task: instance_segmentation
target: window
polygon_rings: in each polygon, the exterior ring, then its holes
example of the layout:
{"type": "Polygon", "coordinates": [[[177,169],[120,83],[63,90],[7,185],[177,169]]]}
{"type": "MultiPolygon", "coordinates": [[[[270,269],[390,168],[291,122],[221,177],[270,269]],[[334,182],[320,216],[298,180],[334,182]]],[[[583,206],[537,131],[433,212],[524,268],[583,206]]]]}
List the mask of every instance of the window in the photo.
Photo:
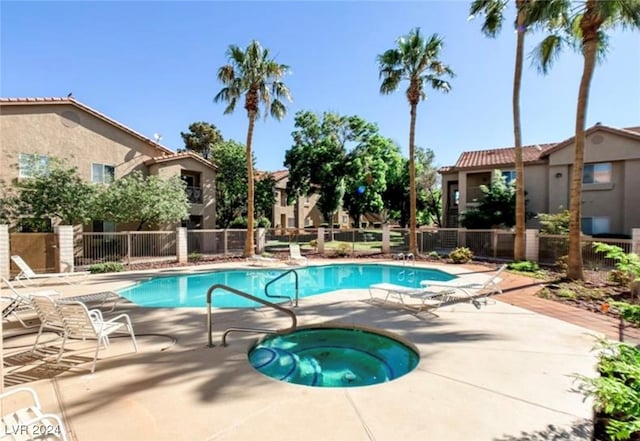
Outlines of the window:
{"type": "Polygon", "coordinates": [[[342,218],[342,222],[343,224],[347,224],[349,220],[347,215],[343,215],[342,218]]]}
{"type": "Polygon", "coordinates": [[[286,192],[285,190],[281,190],[280,197],[280,205],[283,207],[287,207],[287,197],[286,192]]]}
{"type": "Polygon", "coordinates": [[[288,218],[287,223],[287,227],[291,228],[295,228],[296,226],[295,222],[295,218],[288,218]]]}
{"type": "Polygon", "coordinates": [[[583,171],[583,184],[597,184],[610,183],[612,176],[612,167],[611,163],[596,163],[594,164],[585,164],[583,171]]]}
{"type": "Polygon", "coordinates": [[[515,170],[509,170],[507,171],[502,171],[502,176],[506,178],[506,184],[517,181],[516,180],[516,174],[515,170]]]}
{"type": "Polygon", "coordinates": [[[96,183],[109,184],[113,182],[115,177],[115,170],[114,166],[107,165],[103,164],[94,163],[92,166],[92,182],[96,183]]]}
{"type": "Polygon", "coordinates": [[[93,221],[93,232],[102,232],[107,233],[116,232],[116,224],[112,222],[102,221],[93,221]]]}
{"type": "Polygon", "coordinates": [[[33,177],[42,174],[47,174],[49,167],[49,159],[47,155],[31,154],[27,154],[19,153],[19,177],[25,178],[26,177],[33,177]]]}
{"type": "Polygon", "coordinates": [[[609,232],[609,217],[583,217],[581,220],[581,228],[583,233],[587,235],[591,235],[605,233],[609,232]]]}

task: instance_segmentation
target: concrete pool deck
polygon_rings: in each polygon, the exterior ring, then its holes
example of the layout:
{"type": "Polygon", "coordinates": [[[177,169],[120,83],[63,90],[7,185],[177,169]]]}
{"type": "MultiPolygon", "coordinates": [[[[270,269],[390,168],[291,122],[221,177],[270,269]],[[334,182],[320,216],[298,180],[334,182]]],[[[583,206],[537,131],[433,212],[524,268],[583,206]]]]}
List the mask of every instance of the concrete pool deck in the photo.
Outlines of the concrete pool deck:
{"type": "MultiPolygon", "coordinates": [[[[485,440],[590,439],[592,408],[575,389],[573,374],[595,376],[596,355],[591,351],[597,332],[506,303],[511,295],[535,287],[535,281],[505,273],[503,285],[523,287],[492,298],[497,300],[479,310],[466,302],[438,309],[438,318],[426,312],[416,315],[406,310],[370,301],[368,290],[343,290],[303,299],[295,310],[300,326],[331,322],[380,328],[410,340],[420,351],[421,361],[415,371],[392,382],[373,386],[346,389],[312,388],[275,381],[256,372],[247,362],[246,351],[259,336],[251,334],[229,334],[228,347],[220,347],[221,333],[230,326],[285,328],[291,321],[273,309],[213,310],[214,348],[207,348],[205,308],[142,308],[123,302],[115,311],[130,313],[139,342],[139,353],[132,353],[129,338],[116,338],[107,350],[101,351],[95,374],[88,373],[90,352],[71,358],[71,369],[30,358],[29,351],[35,335],[12,336],[23,329],[4,329],[4,386],[26,385],[36,388],[47,410],[61,413],[74,440],[83,440],[392,440],[485,440]]],[[[65,296],[118,289],[159,272],[134,272],[91,276],[83,285],[55,285],[65,296]]],[[[441,269],[490,275],[491,268],[475,266],[437,266],[441,269]]],[[[200,266],[160,272],[164,273],[203,271],[211,269],[200,266]]],[[[218,264],[214,267],[238,268],[239,263],[218,264]]]]}

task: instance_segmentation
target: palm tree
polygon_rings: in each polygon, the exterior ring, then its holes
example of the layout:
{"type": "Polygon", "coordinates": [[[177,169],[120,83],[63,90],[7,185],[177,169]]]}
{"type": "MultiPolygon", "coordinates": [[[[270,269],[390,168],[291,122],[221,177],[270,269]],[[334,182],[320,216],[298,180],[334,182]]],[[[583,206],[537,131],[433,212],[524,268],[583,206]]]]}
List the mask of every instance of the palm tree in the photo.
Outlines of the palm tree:
{"type": "Polygon", "coordinates": [[[580,280],[584,279],[581,246],[581,199],[584,162],[585,126],[587,107],[590,87],[597,59],[602,59],[606,51],[608,38],[605,31],[618,27],[640,29],[640,0],[586,0],[578,2],[567,0],[550,0],[542,2],[531,2],[527,7],[527,13],[530,20],[546,24],[552,33],[543,40],[534,52],[534,57],[543,73],[547,73],[565,43],[571,43],[580,50],[583,56],[583,69],[578,94],[575,128],[574,149],[574,158],[572,172],[569,208],[570,213],[569,224],[569,241],[567,277],[572,280],[580,280]],[[540,17],[550,17],[545,20],[540,17]]]}
{"type": "Polygon", "coordinates": [[[420,28],[412,29],[409,34],[398,39],[396,47],[388,50],[377,57],[379,68],[379,76],[382,80],[380,90],[381,94],[389,94],[396,91],[402,80],[408,80],[409,85],[405,93],[410,106],[409,161],[410,189],[410,232],[409,251],[417,256],[416,211],[415,143],[415,130],[417,106],[420,100],[426,99],[425,87],[428,83],[433,89],[448,93],[451,88],[449,83],[442,78],[442,76],[454,77],[454,72],[438,58],[443,47],[443,40],[435,33],[425,40],[421,34],[420,28]]]}
{"type": "Polygon", "coordinates": [[[269,114],[280,121],[286,114],[286,108],[281,99],[292,100],[288,88],[282,81],[283,76],[289,72],[289,66],[277,62],[269,58],[269,50],[261,47],[258,41],[252,40],[244,51],[236,45],[230,45],[227,50],[227,55],[229,63],[219,68],[217,78],[224,86],[214,98],[215,102],[223,101],[228,103],[224,113],[228,114],[233,112],[239,98],[244,96],[245,100],[244,105],[249,121],[246,142],[246,161],[248,185],[247,236],[245,241],[244,256],[254,255],[254,239],[253,235],[254,221],[254,191],[252,141],[255,122],[260,113],[260,104],[264,105],[265,111],[265,120],[269,114]]]}
{"type": "MultiPolygon", "coordinates": [[[[525,260],[525,187],[524,167],[522,157],[522,146],[520,112],[520,96],[525,35],[526,29],[526,16],[524,12],[524,6],[528,0],[515,0],[517,13],[516,24],[517,32],[514,77],[512,98],[516,183],[515,237],[514,248],[514,261],[520,261],[525,260]]],[[[508,4],[508,0],[474,0],[470,8],[470,19],[481,13],[485,18],[482,28],[482,32],[493,39],[501,29],[504,18],[504,11],[508,4]]]]}

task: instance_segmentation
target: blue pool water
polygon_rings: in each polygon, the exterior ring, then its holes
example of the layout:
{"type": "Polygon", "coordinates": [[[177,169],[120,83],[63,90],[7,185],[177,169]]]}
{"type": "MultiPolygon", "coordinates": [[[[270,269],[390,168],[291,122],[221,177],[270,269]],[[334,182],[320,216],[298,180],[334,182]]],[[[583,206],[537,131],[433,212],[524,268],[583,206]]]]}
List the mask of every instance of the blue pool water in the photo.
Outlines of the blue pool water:
{"type": "Polygon", "coordinates": [[[290,334],[270,336],[262,340],[250,350],[248,357],[253,367],[263,374],[278,380],[296,384],[317,387],[352,387],[372,385],[391,381],[402,376],[415,369],[419,360],[419,354],[407,345],[391,337],[374,332],[355,328],[312,328],[297,330],[290,334]]]}
{"type": "MultiPolygon", "coordinates": [[[[206,292],[214,284],[224,284],[256,296],[267,299],[264,290],[267,283],[289,269],[279,269],[224,270],[202,274],[158,277],[119,291],[119,294],[137,305],[147,307],[206,307],[206,292]]],[[[440,270],[403,266],[376,264],[330,264],[332,265],[311,266],[296,268],[299,278],[299,297],[303,298],[341,289],[366,289],[372,284],[386,282],[411,287],[419,287],[421,280],[446,281],[457,278],[440,270]]],[[[261,306],[245,298],[217,289],[213,296],[213,306],[221,308],[240,308],[261,306]]],[[[269,287],[269,294],[295,296],[295,279],[293,274],[289,274],[269,287]]]]}

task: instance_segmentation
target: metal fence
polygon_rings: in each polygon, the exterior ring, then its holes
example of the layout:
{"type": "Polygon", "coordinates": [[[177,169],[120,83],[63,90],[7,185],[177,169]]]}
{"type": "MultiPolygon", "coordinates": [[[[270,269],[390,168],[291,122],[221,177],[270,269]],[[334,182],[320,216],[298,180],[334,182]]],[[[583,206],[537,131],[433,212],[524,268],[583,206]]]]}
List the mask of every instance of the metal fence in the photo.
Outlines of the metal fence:
{"type": "Polygon", "coordinates": [[[201,256],[238,256],[243,254],[247,231],[246,230],[226,229],[209,229],[203,230],[197,229],[195,230],[187,230],[187,251],[190,256],[198,255],[201,256]]]}
{"type": "MultiPolygon", "coordinates": [[[[120,262],[126,264],[172,260],[177,259],[176,231],[143,231],[145,232],[79,233],[74,239],[75,265],[80,267],[101,262],[120,262]]],[[[447,255],[457,247],[468,247],[476,259],[512,260],[515,232],[507,230],[476,230],[441,228],[420,228],[417,233],[418,251],[422,254],[436,253],[441,256],[447,255]]],[[[388,243],[384,244],[384,229],[333,229],[324,228],[322,237],[324,244],[323,254],[327,256],[336,255],[349,256],[382,254],[387,248],[391,254],[409,252],[409,230],[404,228],[390,228],[388,232],[388,243]]],[[[239,256],[243,254],[247,231],[238,229],[212,229],[208,230],[187,230],[187,251],[190,258],[239,256]]],[[[256,229],[255,241],[259,249],[275,255],[289,253],[289,243],[298,243],[303,254],[313,254],[319,251],[318,245],[320,230],[316,229],[256,229]]],[[[639,242],[634,249],[633,240],[583,237],[582,244],[584,268],[606,271],[614,268],[615,262],[594,251],[593,242],[601,242],[617,246],[628,253],[640,248],[639,242]]],[[[538,235],[538,262],[554,266],[568,251],[568,237],[564,235],[538,235]]]]}
{"type": "Polygon", "coordinates": [[[135,263],[141,263],[172,260],[176,260],[176,231],[145,231],[143,232],[77,233],[74,239],[74,265],[79,266],[86,266],[97,263],[112,262],[117,262],[129,265],[135,263]]]}

